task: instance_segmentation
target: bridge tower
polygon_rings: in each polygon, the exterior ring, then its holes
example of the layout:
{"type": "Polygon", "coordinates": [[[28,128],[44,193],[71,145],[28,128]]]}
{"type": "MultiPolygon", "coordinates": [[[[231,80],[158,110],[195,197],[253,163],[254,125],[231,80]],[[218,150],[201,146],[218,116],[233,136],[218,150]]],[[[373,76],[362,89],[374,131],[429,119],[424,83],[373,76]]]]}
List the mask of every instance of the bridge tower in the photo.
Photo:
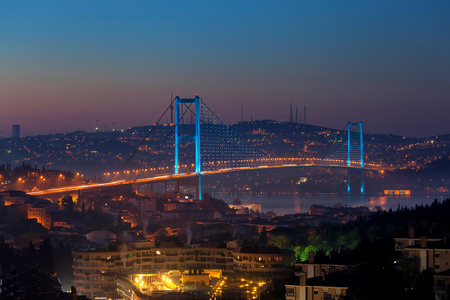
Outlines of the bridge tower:
{"type": "MultiPolygon", "coordinates": [[[[347,128],[348,132],[348,137],[347,144],[348,142],[347,156],[347,166],[352,167],[360,168],[361,171],[360,176],[361,180],[360,191],[361,195],[364,194],[364,163],[363,140],[363,122],[355,123],[348,122],[347,128]]],[[[350,176],[351,170],[349,167],[348,171],[347,193],[351,195],[350,176]]]]}
{"type": "MultiPolygon", "coordinates": [[[[197,198],[201,200],[201,168],[200,135],[200,99],[198,95],[193,99],[182,99],[177,95],[175,99],[175,145],[174,174],[179,174],[179,147],[180,143],[185,142],[190,142],[195,143],[195,171],[197,175],[198,181],[197,198]],[[185,104],[195,104],[195,134],[190,136],[180,136],[179,126],[180,128],[180,122],[183,117],[183,115],[180,116],[180,106],[185,104]]],[[[177,185],[179,186],[179,182],[177,185]]]]}

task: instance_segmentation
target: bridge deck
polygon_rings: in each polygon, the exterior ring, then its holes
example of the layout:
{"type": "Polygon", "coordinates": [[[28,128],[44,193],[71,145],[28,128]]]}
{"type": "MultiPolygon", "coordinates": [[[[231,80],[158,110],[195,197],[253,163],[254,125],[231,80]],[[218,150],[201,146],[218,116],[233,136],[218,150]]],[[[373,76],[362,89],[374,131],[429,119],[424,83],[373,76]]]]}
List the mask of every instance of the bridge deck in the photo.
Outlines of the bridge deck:
{"type": "MultiPolygon", "coordinates": [[[[135,186],[144,184],[157,183],[167,181],[173,181],[177,180],[197,177],[198,173],[185,173],[187,174],[162,175],[134,180],[118,180],[113,182],[89,184],[56,188],[32,192],[27,193],[30,195],[39,196],[65,194],[74,193],[80,191],[93,191],[102,188],[124,185],[133,185],[135,186]]],[[[321,167],[330,168],[353,169],[362,169],[358,167],[347,166],[325,165],[301,164],[303,165],[289,164],[284,165],[272,166],[244,167],[232,168],[210,171],[205,171],[200,175],[204,176],[234,172],[245,171],[269,169],[280,168],[305,167],[321,167]]],[[[371,171],[379,171],[378,169],[368,168],[364,168],[364,170],[371,171]]]]}

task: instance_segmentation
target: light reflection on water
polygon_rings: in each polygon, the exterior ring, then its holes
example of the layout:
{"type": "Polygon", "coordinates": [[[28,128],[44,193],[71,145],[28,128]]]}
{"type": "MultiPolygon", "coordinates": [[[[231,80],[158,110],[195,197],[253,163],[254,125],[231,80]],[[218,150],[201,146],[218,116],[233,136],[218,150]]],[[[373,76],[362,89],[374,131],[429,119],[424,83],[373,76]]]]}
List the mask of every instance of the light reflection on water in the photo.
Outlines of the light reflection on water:
{"type": "Polygon", "coordinates": [[[440,196],[300,196],[296,195],[284,196],[241,195],[212,195],[217,198],[223,200],[230,205],[236,197],[241,200],[242,204],[261,204],[263,212],[272,210],[278,215],[300,213],[307,213],[310,207],[315,204],[319,205],[332,206],[339,204],[343,206],[365,206],[372,209],[380,206],[383,210],[396,209],[400,207],[412,207],[423,204],[431,204],[436,198],[439,202],[450,197],[450,195],[440,196]]]}

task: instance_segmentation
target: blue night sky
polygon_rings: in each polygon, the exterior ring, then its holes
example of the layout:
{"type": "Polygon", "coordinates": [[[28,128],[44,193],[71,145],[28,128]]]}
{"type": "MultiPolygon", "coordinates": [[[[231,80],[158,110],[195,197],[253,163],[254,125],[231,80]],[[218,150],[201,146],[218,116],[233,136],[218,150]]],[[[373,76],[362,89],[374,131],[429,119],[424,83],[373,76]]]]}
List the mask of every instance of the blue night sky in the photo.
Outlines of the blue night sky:
{"type": "Polygon", "coordinates": [[[227,123],[239,121],[241,104],[246,119],[289,119],[289,102],[302,108],[306,102],[308,123],[342,129],[348,121],[356,122],[363,121],[367,131],[421,137],[450,133],[450,1],[183,1],[87,1],[24,1],[0,0],[0,131],[8,138],[11,134],[11,124],[21,124],[22,136],[80,130],[93,130],[96,118],[100,120],[101,130],[105,124],[118,123],[117,128],[153,124],[169,103],[171,92],[190,99],[197,93],[227,123]]]}

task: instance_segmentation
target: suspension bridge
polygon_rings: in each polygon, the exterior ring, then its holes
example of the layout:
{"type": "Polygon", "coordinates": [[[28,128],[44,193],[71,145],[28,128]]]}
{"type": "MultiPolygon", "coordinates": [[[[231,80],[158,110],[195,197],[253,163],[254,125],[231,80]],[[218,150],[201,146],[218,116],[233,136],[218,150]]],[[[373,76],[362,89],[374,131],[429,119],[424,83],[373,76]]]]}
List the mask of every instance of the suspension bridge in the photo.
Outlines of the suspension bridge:
{"type": "Polygon", "coordinates": [[[208,175],[242,171],[273,168],[306,167],[344,168],[348,170],[347,194],[354,193],[354,189],[350,185],[350,173],[355,171],[360,174],[360,185],[358,189],[358,193],[364,194],[364,170],[377,170],[376,166],[365,166],[364,159],[363,124],[348,122],[346,140],[322,153],[321,158],[307,159],[301,157],[295,158],[283,158],[271,157],[247,141],[243,140],[218,117],[198,95],[193,98],[181,98],[177,95],[156,123],[122,167],[122,171],[133,156],[152,133],[154,128],[159,124],[168,111],[174,120],[172,128],[151,157],[144,167],[145,169],[159,152],[161,147],[166,144],[170,137],[174,135],[174,165],[172,174],[155,175],[148,177],[142,177],[140,172],[133,180],[118,180],[119,171],[111,182],[62,187],[31,192],[29,194],[39,196],[59,195],[84,191],[89,191],[126,185],[140,186],[150,184],[153,191],[153,183],[175,181],[175,192],[179,191],[180,185],[188,185],[195,186],[197,199],[201,199],[202,191],[201,177],[208,175]]]}

